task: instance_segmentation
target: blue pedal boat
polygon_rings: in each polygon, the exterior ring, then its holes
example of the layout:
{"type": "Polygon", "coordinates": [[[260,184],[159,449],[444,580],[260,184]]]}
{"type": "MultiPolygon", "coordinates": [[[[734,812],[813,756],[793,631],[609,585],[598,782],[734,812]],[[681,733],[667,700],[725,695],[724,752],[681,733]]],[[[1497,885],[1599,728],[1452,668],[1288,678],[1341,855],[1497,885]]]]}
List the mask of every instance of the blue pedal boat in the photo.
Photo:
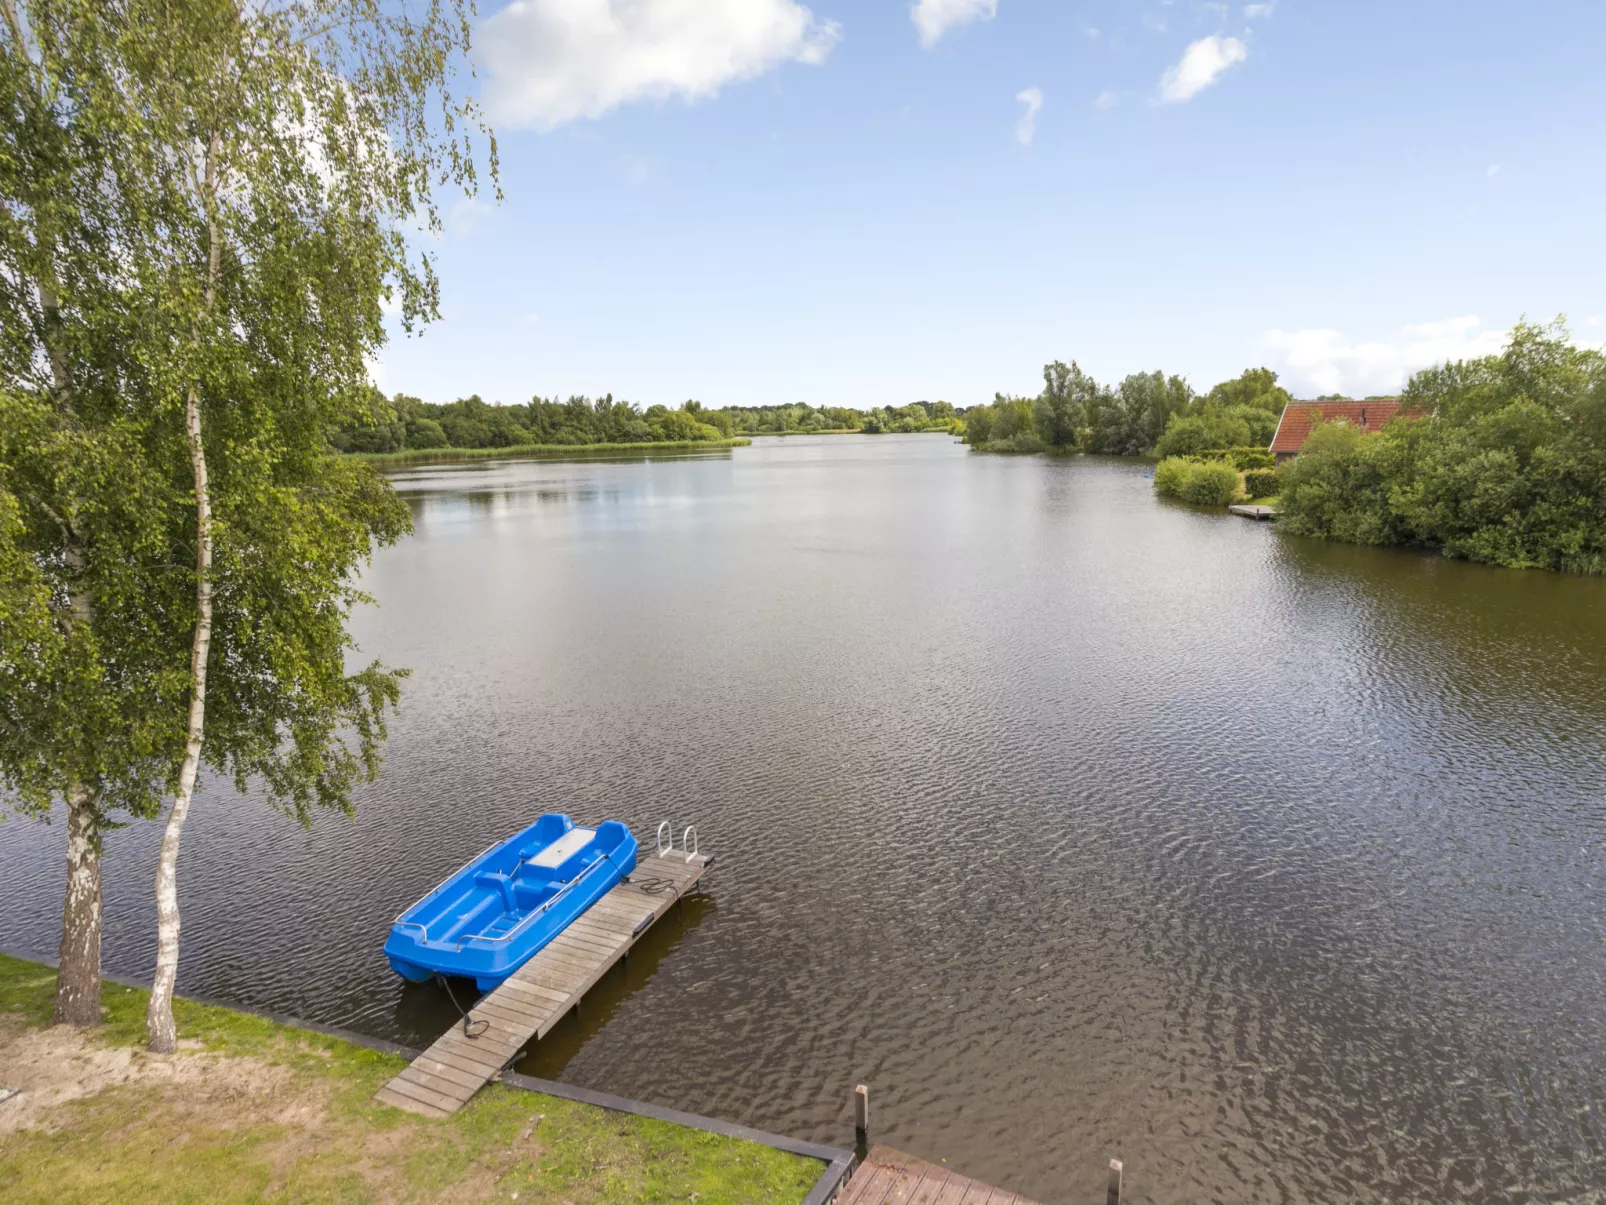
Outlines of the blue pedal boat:
{"type": "Polygon", "coordinates": [[[438,974],[472,978],[481,991],[491,991],[636,868],[637,842],[626,826],[616,821],[604,821],[594,829],[578,827],[567,816],[548,813],[521,832],[482,853],[396,919],[383,949],[393,970],[412,982],[425,982],[438,974]]]}

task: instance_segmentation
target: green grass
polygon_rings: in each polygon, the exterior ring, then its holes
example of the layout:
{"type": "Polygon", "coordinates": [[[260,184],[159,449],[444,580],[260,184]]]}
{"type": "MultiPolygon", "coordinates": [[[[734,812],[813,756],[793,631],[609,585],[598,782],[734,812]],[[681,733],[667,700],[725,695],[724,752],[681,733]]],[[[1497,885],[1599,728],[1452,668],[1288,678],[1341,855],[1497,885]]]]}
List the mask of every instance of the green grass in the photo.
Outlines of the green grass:
{"type": "Polygon", "coordinates": [[[353,458],[381,466],[442,461],[470,460],[503,457],[566,457],[600,455],[616,455],[622,452],[654,454],[669,451],[707,451],[749,446],[751,442],[747,437],[722,440],[617,442],[586,444],[537,444],[492,448],[450,448],[412,449],[388,453],[347,453],[353,458]]]}
{"type": "Polygon", "coordinates": [[[1278,507],[1280,500],[1280,495],[1274,495],[1267,497],[1257,498],[1249,500],[1249,504],[1274,508],[1278,507]]]}
{"type": "MultiPolygon", "coordinates": [[[[11,1205],[111,1201],[118,1205],[411,1202],[507,1201],[609,1205],[631,1202],[799,1202],[822,1170],[820,1163],[759,1145],[497,1085],[486,1086],[460,1113],[441,1122],[419,1118],[374,1102],[372,1094],[404,1065],[404,1060],[319,1034],[180,999],[173,1006],[185,1051],[174,1058],[215,1058],[216,1067],[182,1087],[155,1081],[112,1087],[52,1107],[35,1127],[0,1136],[0,1199],[11,1205]]],[[[0,1056],[23,1029],[48,1025],[55,973],[48,967],[0,956],[0,1015],[0,1056]]],[[[86,1040],[112,1048],[141,1045],[146,992],[106,983],[101,996],[106,1023],[86,1040]]]]}

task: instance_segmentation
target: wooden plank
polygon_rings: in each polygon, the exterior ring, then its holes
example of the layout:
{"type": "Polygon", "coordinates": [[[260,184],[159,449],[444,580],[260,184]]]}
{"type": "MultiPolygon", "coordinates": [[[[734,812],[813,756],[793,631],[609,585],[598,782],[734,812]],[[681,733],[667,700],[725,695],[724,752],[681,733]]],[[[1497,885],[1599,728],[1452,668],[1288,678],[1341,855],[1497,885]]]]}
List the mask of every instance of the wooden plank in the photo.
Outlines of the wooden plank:
{"type": "Polygon", "coordinates": [[[630,926],[621,921],[613,921],[609,917],[601,916],[591,919],[591,914],[587,913],[563,931],[582,933],[595,942],[628,942],[630,938],[630,926]]]}
{"type": "Polygon", "coordinates": [[[537,1005],[526,997],[521,996],[514,992],[502,993],[499,988],[498,991],[481,998],[470,1011],[470,1017],[476,1016],[483,1011],[511,1013],[518,1018],[537,1011],[537,1005]]]}
{"type": "Polygon", "coordinates": [[[865,1166],[876,1170],[879,1174],[869,1191],[875,1194],[866,1197],[861,1205],[883,1205],[897,1201],[906,1184],[906,1170],[913,1158],[891,1148],[876,1146],[868,1152],[865,1166]]]}
{"type": "Polygon", "coordinates": [[[499,1073],[513,1057],[516,1051],[503,1045],[486,1045],[483,1039],[468,1039],[462,1036],[461,1031],[454,1031],[450,1038],[441,1039],[425,1053],[430,1053],[440,1048],[451,1053],[455,1058],[484,1067],[486,1080],[499,1073]]]}
{"type": "Polygon", "coordinates": [[[482,1001],[471,1014],[471,1021],[488,1020],[514,1034],[532,1032],[548,1016],[548,1009],[537,1010],[534,1006],[526,1004],[510,995],[496,1001],[482,1001]]]}
{"type": "Polygon", "coordinates": [[[574,930],[572,926],[546,948],[563,950],[610,962],[623,952],[623,947],[628,943],[628,939],[619,937],[600,937],[589,931],[574,930]]]}
{"type": "Polygon", "coordinates": [[[597,902],[587,914],[595,913],[597,917],[634,931],[635,927],[653,911],[650,905],[643,903],[639,895],[635,901],[619,900],[605,897],[597,902]]]}
{"type": "Polygon", "coordinates": [[[918,1187],[910,1197],[911,1205],[934,1205],[952,1175],[947,1169],[933,1165],[926,1165],[922,1179],[918,1187]]]}
{"type": "Polygon", "coordinates": [[[411,1098],[395,1091],[388,1084],[376,1094],[375,1099],[395,1107],[427,1117],[439,1119],[450,1116],[455,1110],[446,1110],[411,1098]]]}
{"type": "Polygon", "coordinates": [[[882,1165],[866,1163],[853,1174],[838,1200],[838,1205],[881,1205],[894,1179],[894,1173],[882,1165]]]}
{"type": "Polygon", "coordinates": [[[386,1086],[390,1091],[409,1098],[416,1102],[447,1113],[455,1112],[464,1103],[461,1099],[447,1096],[411,1082],[402,1075],[399,1075],[386,1086]]]}
{"type": "Polygon", "coordinates": [[[473,1091],[484,1085],[488,1078],[477,1069],[464,1067],[455,1061],[432,1056],[426,1053],[415,1060],[402,1074],[418,1070],[445,1081],[453,1083],[473,1091]]]}
{"type": "Polygon", "coordinates": [[[485,1081],[471,1085],[465,1085],[419,1069],[417,1061],[396,1078],[417,1088],[426,1088],[450,1101],[457,1101],[459,1109],[485,1085],[485,1081]]]}
{"type": "Polygon", "coordinates": [[[568,995],[549,988],[544,989],[536,985],[517,979],[508,979],[497,991],[510,997],[522,1000],[533,1006],[542,1007],[562,1007],[568,999],[568,995]]]}
{"type": "Polygon", "coordinates": [[[611,954],[616,952],[622,938],[615,934],[602,934],[590,926],[580,926],[577,922],[570,925],[551,942],[547,948],[580,947],[599,954],[611,954]]]}
{"type": "Polygon", "coordinates": [[[966,1177],[956,1174],[950,1174],[948,1180],[932,1205],[961,1205],[974,1183],[966,1177]]]}
{"type": "MultiPolygon", "coordinates": [[[[995,1190],[988,1185],[975,1181],[971,1181],[970,1185],[960,1205],[992,1205],[991,1200],[995,1194],[995,1190]]],[[[1000,1199],[1006,1194],[998,1193],[996,1194],[1000,1199]]]]}
{"type": "Polygon", "coordinates": [[[520,996],[533,1002],[542,1002],[554,1006],[563,1006],[571,1000],[568,994],[517,978],[510,978],[498,990],[506,990],[511,994],[520,996]]]}
{"type": "Polygon", "coordinates": [[[567,947],[555,948],[549,945],[530,961],[543,966],[562,967],[583,972],[588,972],[603,963],[612,961],[600,958],[589,952],[579,952],[567,947]]]}
{"type": "Polygon", "coordinates": [[[584,981],[585,973],[562,963],[533,959],[521,969],[519,976],[521,982],[528,983],[546,984],[557,990],[572,992],[574,988],[584,981]]]}

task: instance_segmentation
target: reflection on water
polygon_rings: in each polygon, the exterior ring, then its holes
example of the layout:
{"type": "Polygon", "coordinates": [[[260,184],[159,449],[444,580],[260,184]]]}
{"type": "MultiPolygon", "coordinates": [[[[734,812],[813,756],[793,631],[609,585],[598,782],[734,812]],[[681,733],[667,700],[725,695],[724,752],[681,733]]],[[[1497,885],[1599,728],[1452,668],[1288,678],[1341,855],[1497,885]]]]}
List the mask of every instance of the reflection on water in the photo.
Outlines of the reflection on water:
{"type": "MultiPolygon", "coordinates": [[[[477,462],[398,474],[418,532],[377,559],[366,585],[383,605],[357,621],[364,653],[413,668],[381,782],[363,793],[355,822],[324,818],[307,832],[217,789],[205,794],[186,840],[183,988],[422,1044],[456,1018],[438,990],[403,987],[379,956],[389,919],[457,866],[544,808],[625,820],[644,836],[664,817],[696,822],[719,862],[681,928],[666,922],[526,1062],[527,1071],[817,1139],[845,1140],[851,1084],[872,1083],[885,1140],[1048,1201],[1090,1199],[1110,1155],[1124,1158],[1132,1196],[1155,1201],[1600,1200],[1606,1140],[1606,881],[1606,582],[1461,565],[1410,551],[1353,548],[1285,537],[1263,525],[1156,503],[1142,464],[975,456],[940,436],[764,441],[715,458],[627,463],[477,462]]],[[[60,888],[59,830],[0,826],[0,945],[51,949],[60,888]]],[[[152,826],[113,836],[107,898],[107,965],[137,974],[150,964],[152,826]]]]}

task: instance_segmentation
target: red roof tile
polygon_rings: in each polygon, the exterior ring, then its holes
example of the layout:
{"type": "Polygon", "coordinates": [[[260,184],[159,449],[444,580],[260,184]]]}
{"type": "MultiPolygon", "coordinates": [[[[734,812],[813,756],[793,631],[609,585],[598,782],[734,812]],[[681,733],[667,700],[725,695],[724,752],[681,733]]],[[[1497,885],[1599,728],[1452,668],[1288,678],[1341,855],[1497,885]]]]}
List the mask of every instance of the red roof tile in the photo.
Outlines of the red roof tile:
{"type": "Polygon", "coordinates": [[[1365,432],[1376,432],[1400,411],[1401,403],[1398,399],[1375,399],[1355,402],[1321,401],[1317,402],[1297,401],[1286,405],[1269,450],[1275,454],[1291,454],[1300,451],[1317,421],[1344,422],[1365,432]]]}

